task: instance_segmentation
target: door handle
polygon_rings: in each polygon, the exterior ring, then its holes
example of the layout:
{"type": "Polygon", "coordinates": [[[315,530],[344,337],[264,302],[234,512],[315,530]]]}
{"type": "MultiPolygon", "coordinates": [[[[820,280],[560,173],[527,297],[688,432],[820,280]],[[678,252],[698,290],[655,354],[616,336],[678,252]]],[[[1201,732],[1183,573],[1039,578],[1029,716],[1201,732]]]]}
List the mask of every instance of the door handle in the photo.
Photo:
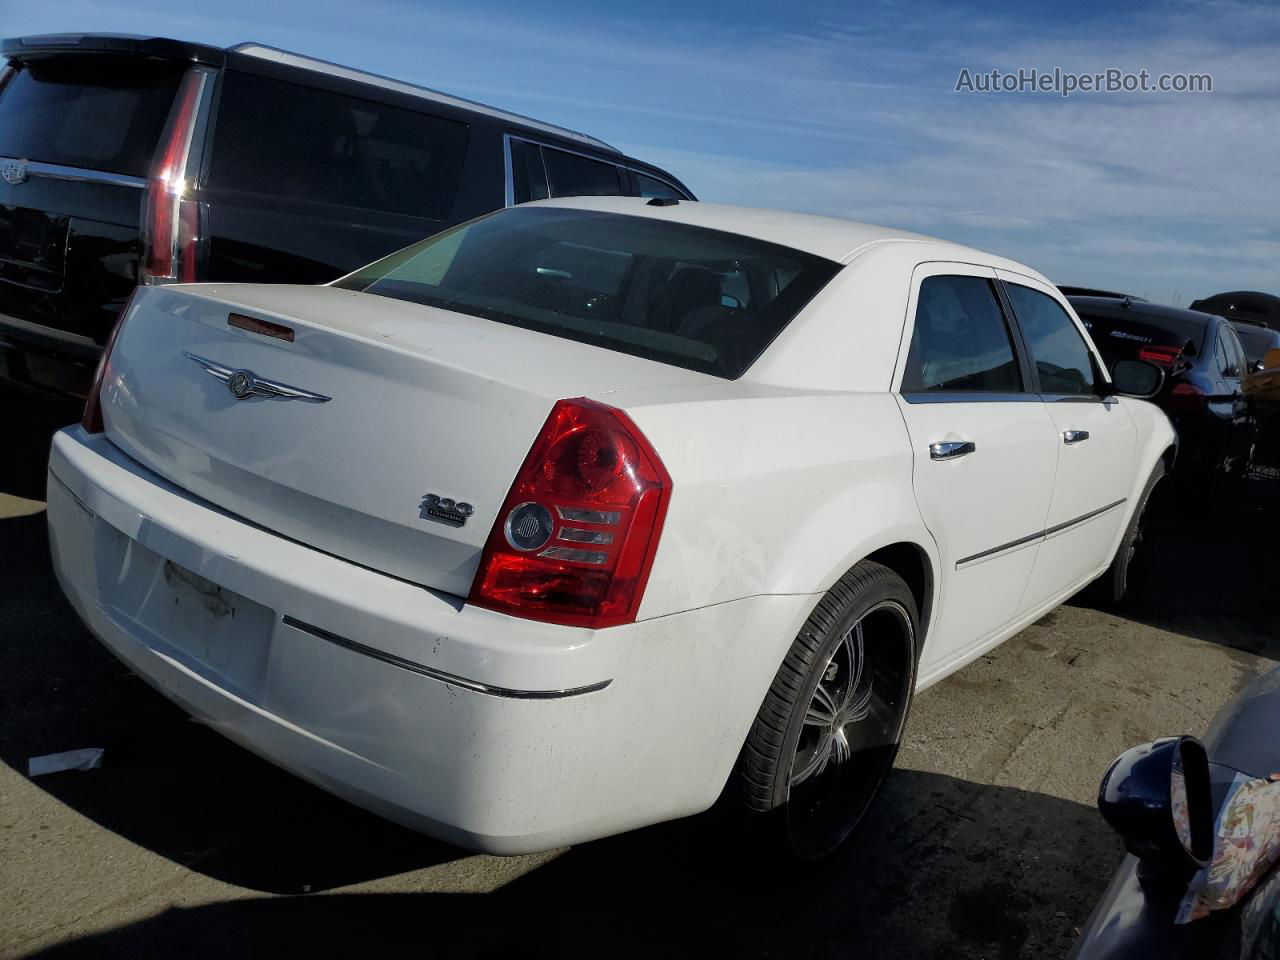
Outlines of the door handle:
{"type": "Polygon", "coordinates": [[[1083,430],[1067,430],[1062,433],[1063,440],[1065,444],[1075,444],[1089,439],[1090,435],[1089,431],[1083,430]]]}
{"type": "Polygon", "coordinates": [[[941,461],[956,459],[975,452],[976,444],[971,441],[945,441],[930,443],[929,450],[931,459],[941,461]]]}

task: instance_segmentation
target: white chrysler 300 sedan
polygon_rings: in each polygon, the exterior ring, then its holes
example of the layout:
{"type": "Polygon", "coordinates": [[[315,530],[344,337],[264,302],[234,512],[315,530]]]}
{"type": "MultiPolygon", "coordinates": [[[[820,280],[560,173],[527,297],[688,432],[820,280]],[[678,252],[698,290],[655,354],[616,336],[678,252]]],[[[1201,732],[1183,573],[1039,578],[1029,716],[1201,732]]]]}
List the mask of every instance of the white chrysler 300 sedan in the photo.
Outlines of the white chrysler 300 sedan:
{"type": "Polygon", "coordinates": [[[1133,361],[1110,377],[1071,307],[1042,276],[1017,263],[918,235],[844,221],[698,203],[588,197],[519,205],[443,232],[327,286],[203,285],[141,287],[120,317],[82,423],[54,438],[47,510],[56,569],[69,599],[92,631],[125,663],[189,712],[270,761],[385,816],[471,848],[511,855],[594,838],[708,809],[728,785],[746,807],[769,815],[794,853],[820,856],[850,833],[893,762],[913,693],[960,668],[1100,576],[1117,599],[1140,558],[1143,509],[1175,448],[1167,418],[1139,399],[1158,386],[1159,371],[1133,361]]]}

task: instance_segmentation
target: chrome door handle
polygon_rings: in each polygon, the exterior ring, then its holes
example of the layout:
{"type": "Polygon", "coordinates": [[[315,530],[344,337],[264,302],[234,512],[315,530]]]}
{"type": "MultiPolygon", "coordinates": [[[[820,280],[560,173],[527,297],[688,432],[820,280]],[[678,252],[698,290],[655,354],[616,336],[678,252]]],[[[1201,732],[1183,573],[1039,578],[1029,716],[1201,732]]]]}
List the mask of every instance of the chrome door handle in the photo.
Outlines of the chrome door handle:
{"type": "Polygon", "coordinates": [[[971,441],[946,441],[930,443],[929,450],[931,459],[944,461],[959,458],[975,452],[976,444],[971,441]]]}
{"type": "Polygon", "coordinates": [[[1065,430],[1062,435],[1064,443],[1069,444],[1075,444],[1089,439],[1090,435],[1089,431],[1083,430],[1065,430]]]}

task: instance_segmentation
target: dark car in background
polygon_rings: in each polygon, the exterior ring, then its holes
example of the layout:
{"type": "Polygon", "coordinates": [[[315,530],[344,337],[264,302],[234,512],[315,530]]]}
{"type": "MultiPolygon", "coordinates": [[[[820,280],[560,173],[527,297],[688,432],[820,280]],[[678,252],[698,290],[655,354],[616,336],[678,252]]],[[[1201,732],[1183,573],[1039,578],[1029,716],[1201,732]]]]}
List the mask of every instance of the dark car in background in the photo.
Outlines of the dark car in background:
{"type": "Polygon", "coordinates": [[[1266,780],[1280,770],[1280,667],[1256,679],[1218,712],[1202,742],[1189,738],[1167,738],[1132,749],[1116,759],[1104,778],[1097,802],[1105,818],[1118,831],[1129,851],[1085,926],[1071,956],[1072,960],[1273,960],[1280,955],[1280,875],[1274,868],[1234,906],[1185,923],[1175,922],[1195,871],[1213,858],[1215,828],[1224,805],[1241,781],[1266,780]]]}
{"type": "Polygon", "coordinates": [[[1265,357],[1268,351],[1280,348],[1280,332],[1255,321],[1232,320],[1231,322],[1239,338],[1249,364],[1248,372],[1253,373],[1263,369],[1265,357]]]}
{"type": "Polygon", "coordinates": [[[685,185],[664,171],[625,155],[596,138],[431,90],[254,43],[224,49],[160,38],[91,34],[24,37],[0,42],[7,64],[0,76],[0,381],[82,398],[114,321],[136,284],[193,281],[320,283],[328,281],[442,229],[501,207],[548,196],[623,195],[693,199],[685,185]]]}
{"type": "Polygon", "coordinates": [[[1167,413],[1179,436],[1178,472],[1197,478],[1220,475],[1241,476],[1248,470],[1254,439],[1254,426],[1242,386],[1250,366],[1233,323],[1219,316],[1155,304],[1128,297],[1095,297],[1073,296],[1068,299],[1092,335],[1109,368],[1121,359],[1139,359],[1156,364],[1166,370],[1166,383],[1153,401],[1167,413]]]}
{"type": "Polygon", "coordinates": [[[1254,291],[1236,291],[1217,294],[1191,302],[1190,309],[1219,315],[1232,320],[1250,321],[1280,331],[1280,297],[1270,294],[1254,291]]]}

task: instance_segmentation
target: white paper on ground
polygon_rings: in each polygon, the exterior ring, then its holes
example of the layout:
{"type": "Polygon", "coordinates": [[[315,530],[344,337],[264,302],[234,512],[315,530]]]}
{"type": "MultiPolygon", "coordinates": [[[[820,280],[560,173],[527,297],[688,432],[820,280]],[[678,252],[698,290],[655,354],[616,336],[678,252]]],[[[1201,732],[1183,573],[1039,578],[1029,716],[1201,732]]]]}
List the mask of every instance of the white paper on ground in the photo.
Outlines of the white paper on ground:
{"type": "Polygon", "coordinates": [[[104,752],[104,748],[83,748],[30,758],[28,762],[28,776],[32,777],[69,770],[88,770],[99,767],[104,752]]]}

